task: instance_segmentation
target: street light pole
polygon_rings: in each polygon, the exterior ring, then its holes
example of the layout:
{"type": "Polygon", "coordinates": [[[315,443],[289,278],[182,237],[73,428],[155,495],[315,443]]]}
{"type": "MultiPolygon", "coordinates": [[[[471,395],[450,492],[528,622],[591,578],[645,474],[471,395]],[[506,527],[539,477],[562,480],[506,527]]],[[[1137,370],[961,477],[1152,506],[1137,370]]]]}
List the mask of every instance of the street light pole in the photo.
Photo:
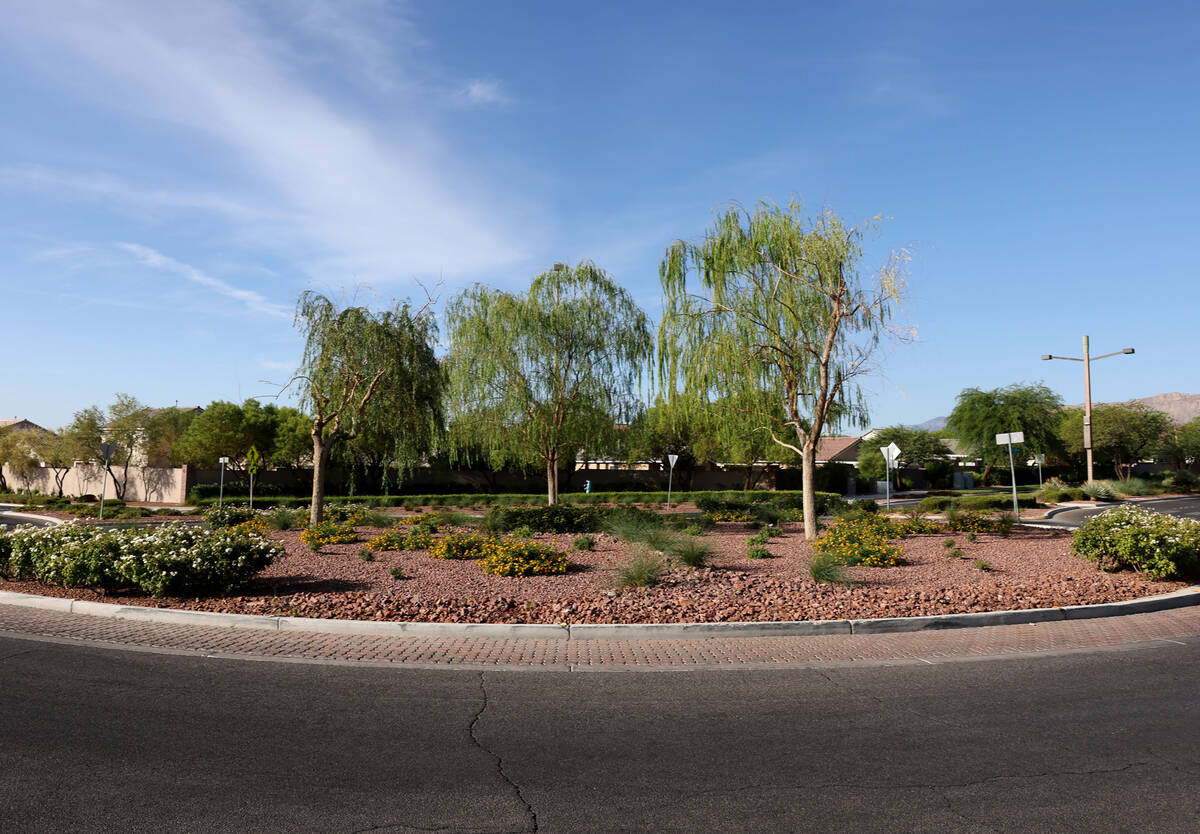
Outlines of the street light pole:
{"type": "Polygon", "coordinates": [[[1084,368],[1085,395],[1083,433],[1083,444],[1086,458],[1087,482],[1091,483],[1094,479],[1092,426],[1092,404],[1089,362],[1121,354],[1135,354],[1134,348],[1128,348],[1094,357],[1090,357],[1090,350],[1089,337],[1085,334],[1082,338],[1083,358],[1048,355],[1042,355],[1041,360],[1047,360],[1058,359],[1083,362],[1084,368]]]}

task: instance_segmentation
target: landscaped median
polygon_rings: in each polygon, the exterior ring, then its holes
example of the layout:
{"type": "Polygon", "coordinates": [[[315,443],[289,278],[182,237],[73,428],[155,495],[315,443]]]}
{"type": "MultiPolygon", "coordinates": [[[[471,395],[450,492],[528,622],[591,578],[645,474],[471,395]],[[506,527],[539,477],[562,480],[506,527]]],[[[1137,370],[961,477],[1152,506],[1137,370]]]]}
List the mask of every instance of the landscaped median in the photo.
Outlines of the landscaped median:
{"type": "MultiPolygon", "coordinates": [[[[948,526],[922,517],[883,519],[862,508],[825,521],[825,539],[816,546],[806,541],[785,507],[753,502],[747,507],[690,508],[666,514],[644,509],[498,508],[485,518],[449,511],[389,515],[363,507],[338,509],[320,533],[304,528],[302,514],[285,508],[257,514],[231,507],[209,515],[217,529],[101,530],[76,523],[48,531],[18,531],[0,541],[0,589],[124,605],[294,618],[457,623],[612,624],[842,621],[1055,608],[1126,601],[1183,589],[1194,564],[1185,556],[1169,571],[1156,561],[1158,578],[1127,570],[1110,572],[1074,554],[1070,534],[1012,526],[1004,517],[960,513],[948,526]],[[832,573],[817,569],[823,561],[832,561],[832,573]]],[[[1112,546],[1129,549],[1129,524],[1112,546]]]]}

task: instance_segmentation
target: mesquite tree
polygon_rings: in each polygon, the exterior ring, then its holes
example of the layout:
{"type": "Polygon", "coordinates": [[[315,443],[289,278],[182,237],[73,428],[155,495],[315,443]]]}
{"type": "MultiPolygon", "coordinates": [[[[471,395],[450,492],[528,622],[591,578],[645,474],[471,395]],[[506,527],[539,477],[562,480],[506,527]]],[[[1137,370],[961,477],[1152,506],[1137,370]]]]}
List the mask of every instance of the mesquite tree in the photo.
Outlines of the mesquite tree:
{"type": "Polygon", "coordinates": [[[774,442],[801,457],[805,536],[816,537],[815,484],[815,451],[824,428],[845,422],[865,426],[868,412],[855,379],[872,369],[873,356],[883,337],[908,338],[891,326],[902,297],[906,253],[893,253],[879,270],[866,277],[859,272],[862,234],[876,227],[876,221],[849,228],[829,210],[810,221],[795,202],[784,208],[764,202],[752,214],[736,205],[725,211],[698,242],[678,241],[668,249],[659,268],[666,306],[659,334],[659,379],[669,397],[680,390],[694,395],[688,399],[720,413],[710,402],[721,398],[733,404],[740,422],[748,413],[758,419],[756,429],[767,433],[774,442]]]}
{"type": "Polygon", "coordinates": [[[299,297],[295,323],[307,334],[302,365],[294,379],[300,386],[301,398],[312,417],[313,487],[310,520],[314,525],[322,520],[326,477],[330,452],[335,443],[352,440],[368,427],[386,426],[395,439],[394,459],[401,470],[412,467],[437,446],[443,429],[442,400],[443,374],[432,347],[437,327],[427,307],[415,311],[405,302],[377,314],[364,307],[337,308],[328,298],[308,290],[299,297]]]}
{"type": "Polygon", "coordinates": [[[652,345],[646,318],[630,295],[592,262],[584,261],[574,268],[560,264],[535,278],[526,293],[514,294],[477,285],[462,292],[446,307],[451,347],[447,358],[453,417],[452,443],[460,456],[482,449],[490,467],[541,465],[546,469],[548,504],[557,503],[559,464],[573,461],[580,448],[601,448],[615,433],[615,418],[628,408],[652,345]]]}

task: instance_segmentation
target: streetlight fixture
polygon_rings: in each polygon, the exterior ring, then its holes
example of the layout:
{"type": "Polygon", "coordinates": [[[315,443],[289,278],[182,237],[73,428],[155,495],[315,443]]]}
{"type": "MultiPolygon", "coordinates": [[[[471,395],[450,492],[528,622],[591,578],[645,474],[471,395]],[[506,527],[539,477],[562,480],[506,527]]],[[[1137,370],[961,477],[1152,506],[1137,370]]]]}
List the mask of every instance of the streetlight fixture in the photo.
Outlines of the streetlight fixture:
{"type": "Polygon", "coordinates": [[[1101,359],[1121,354],[1135,354],[1134,348],[1127,348],[1098,356],[1090,356],[1089,337],[1085,334],[1082,338],[1083,358],[1049,355],[1042,355],[1041,360],[1048,360],[1057,359],[1082,362],[1084,366],[1085,400],[1085,408],[1083,430],[1083,444],[1086,456],[1087,482],[1091,483],[1094,479],[1092,433],[1092,406],[1090,376],[1090,362],[1101,359]]]}

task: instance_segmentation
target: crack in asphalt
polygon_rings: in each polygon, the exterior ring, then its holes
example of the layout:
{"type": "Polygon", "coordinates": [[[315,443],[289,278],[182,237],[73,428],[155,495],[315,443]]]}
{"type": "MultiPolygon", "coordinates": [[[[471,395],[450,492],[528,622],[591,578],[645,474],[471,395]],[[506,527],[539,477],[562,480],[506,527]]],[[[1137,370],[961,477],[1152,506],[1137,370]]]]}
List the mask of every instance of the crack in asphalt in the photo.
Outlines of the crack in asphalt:
{"type": "Polygon", "coordinates": [[[480,671],[479,676],[479,682],[482,699],[481,707],[471,720],[469,727],[469,734],[473,743],[495,760],[497,772],[506,784],[511,787],[522,805],[530,821],[530,827],[527,831],[538,832],[538,819],[535,811],[525,797],[520,787],[505,773],[503,759],[496,753],[483,745],[476,734],[476,727],[482,716],[489,706],[489,698],[486,687],[485,672],[480,671]]]}
{"type": "Polygon", "coordinates": [[[0,662],[22,655],[32,653],[35,649],[24,649],[0,656],[0,662]]]}

